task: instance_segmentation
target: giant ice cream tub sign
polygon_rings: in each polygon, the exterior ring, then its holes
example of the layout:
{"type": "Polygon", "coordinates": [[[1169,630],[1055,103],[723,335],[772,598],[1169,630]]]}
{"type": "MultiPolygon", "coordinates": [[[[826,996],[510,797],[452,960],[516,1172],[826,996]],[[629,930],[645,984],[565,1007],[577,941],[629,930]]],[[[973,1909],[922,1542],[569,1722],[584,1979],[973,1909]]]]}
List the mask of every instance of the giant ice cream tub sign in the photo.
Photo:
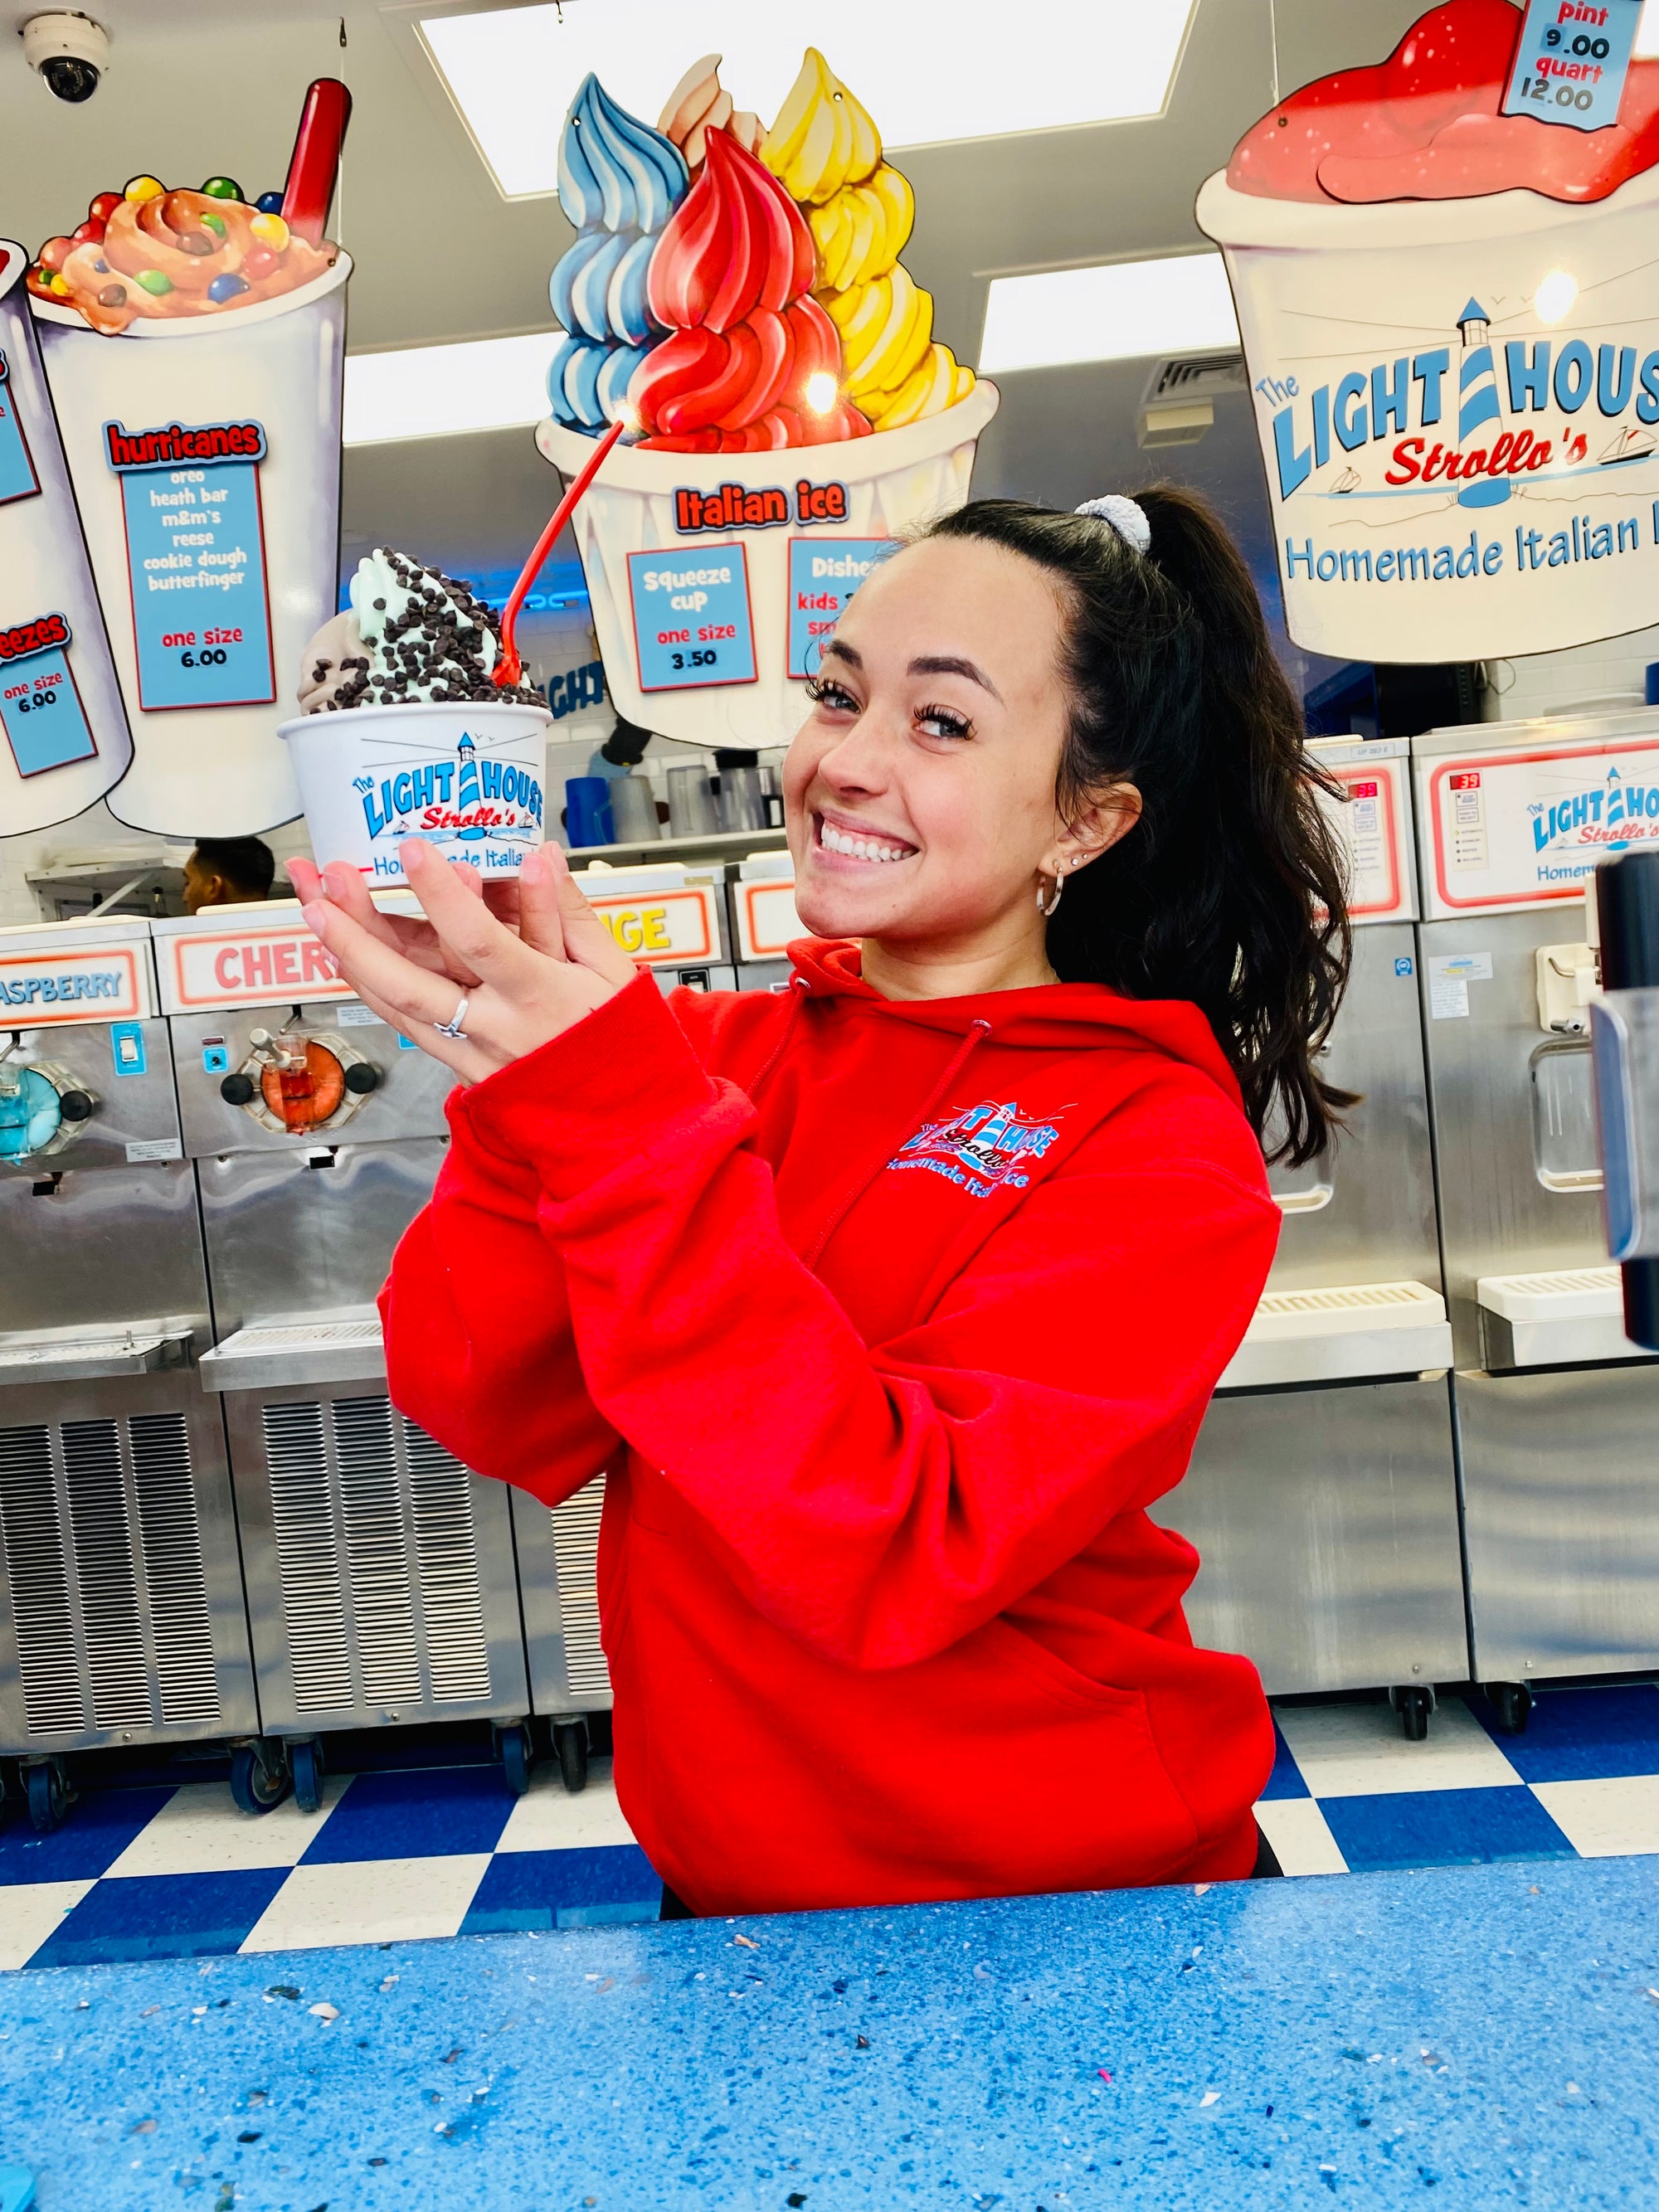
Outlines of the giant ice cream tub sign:
{"type": "Polygon", "coordinates": [[[1433,661],[1550,651],[1651,624],[1659,597],[1659,62],[1631,63],[1613,123],[1587,128],[1580,94],[1607,100],[1610,67],[1595,51],[1608,17],[1632,3],[1551,0],[1544,28],[1504,0],[1452,0],[1419,20],[1387,62],[1305,86],[1256,125],[1198,194],[1197,221],[1223,246],[1249,363],[1291,635],[1310,650],[1364,660],[1433,661]]]}
{"type": "Polygon", "coordinates": [[[874,123],[811,50],[771,132],[732,108],[713,56],[688,71],[654,130],[617,107],[592,77],[577,92],[561,143],[561,201],[579,234],[553,273],[550,296],[567,335],[549,372],[553,416],[537,431],[538,449],[569,478],[578,475],[608,423],[629,420],[639,441],[611,453],[573,518],[610,690],[625,717],[688,743],[757,747],[784,742],[803,718],[802,688],[842,606],[900,533],[965,501],[979,434],[995,411],[998,396],[932,337],[932,303],[898,261],[915,215],[909,185],[884,159],[874,123]]]}

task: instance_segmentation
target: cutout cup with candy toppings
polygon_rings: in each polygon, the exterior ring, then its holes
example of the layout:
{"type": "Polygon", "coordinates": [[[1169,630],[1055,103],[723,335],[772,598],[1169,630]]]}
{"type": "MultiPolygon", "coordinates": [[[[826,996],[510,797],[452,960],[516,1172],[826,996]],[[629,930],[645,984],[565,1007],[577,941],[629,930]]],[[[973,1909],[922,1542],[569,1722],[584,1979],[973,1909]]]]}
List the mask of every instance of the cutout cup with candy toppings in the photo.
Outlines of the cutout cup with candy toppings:
{"type": "Polygon", "coordinates": [[[289,755],[275,736],[279,678],[335,604],[347,255],[323,235],[350,101],[343,85],[321,79],[309,89],[285,185],[251,202],[228,176],[175,190],[147,175],[96,198],[74,236],[47,240],[27,278],[31,307],[134,743],[132,764],[108,801],[122,822],[172,836],[256,833],[300,811],[289,755]]]}
{"type": "Polygon", "coordinates": [[[874,122],[813,49],[769,134],[719,85],[719,56],[696,64],[671,95],[656,130],[626,113],[590,77],[577,92],[561,143],[561,200],[579,235],[552,275],[552,303],[568,332],[549,370],[553,416],[537,429],[538,447],[569,480],[579,477],[600,434],[624,421],[631,439],[611,453],[571,518],[611,695],[627,718],[690,744],[757,748],[786,742],[805,711],[802,688],[845,600],[902,532],[965,501],[978,435],[996,410],[997,394],[932,337],[932,302],[898,262],[915,214],[909,185],[884,160],[874,122]]]}

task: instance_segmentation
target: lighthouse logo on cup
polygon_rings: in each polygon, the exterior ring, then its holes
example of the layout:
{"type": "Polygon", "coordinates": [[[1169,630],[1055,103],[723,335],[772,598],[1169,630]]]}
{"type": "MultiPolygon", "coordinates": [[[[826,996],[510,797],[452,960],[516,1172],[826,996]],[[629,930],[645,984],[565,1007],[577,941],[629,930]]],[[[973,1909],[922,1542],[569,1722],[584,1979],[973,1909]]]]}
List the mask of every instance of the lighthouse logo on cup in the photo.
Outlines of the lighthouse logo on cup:
{"type": "Polygon", "coordinates": [[[378,884],[405,881],[398,849],[409,839],[421,839],[449,860],[468,861],[485,877],[515,878],[527,853],[544,842],[545,753],[551,721],[544,708],[517,703],[409,703],[306,715],[281,726],[300,786],[312,845],[319,862],[345,860],[378,884]]]}
{"type": "Polygon", "coordinates": [[[1302,88],[1257,124],[1198,195],[1198,222],[1222,246],[1237,310],[1268,489],[1288,629],[1298,644],[1339,657],[1400,661],[1464,659],[1553,650],[1647,625],[1659,590],[1659,264],[1650,246],[1659,202],[1659,63],[1594,52],[1601,10],[1571,0],[1535,0],[1525,15],[1505,0],[1449,0],[1419,21],[1386,62],[1302,88]],[[1603,127],[1583,129],[1575,86],[1613,104],[1603,127]],[[1572,96],[1539,106],[1537,48],[1544,81],[1572,96]]]}

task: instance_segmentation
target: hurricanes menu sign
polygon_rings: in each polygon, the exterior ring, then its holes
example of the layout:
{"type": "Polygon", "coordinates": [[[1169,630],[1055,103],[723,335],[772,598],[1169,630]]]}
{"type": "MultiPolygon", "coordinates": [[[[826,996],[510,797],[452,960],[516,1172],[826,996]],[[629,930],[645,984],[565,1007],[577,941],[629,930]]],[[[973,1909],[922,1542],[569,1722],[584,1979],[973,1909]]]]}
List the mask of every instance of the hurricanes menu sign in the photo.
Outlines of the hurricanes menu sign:
{"type": "Polygon", "coordinates": [[[256,421],[188,427],[177,423],[135,433],[111,421],[103,431],[107,465],[119,475],[137,647],[139,697],[143,711],[263,703],[276,697],[258,471],[267,450],[264,429],[256,421]]]}

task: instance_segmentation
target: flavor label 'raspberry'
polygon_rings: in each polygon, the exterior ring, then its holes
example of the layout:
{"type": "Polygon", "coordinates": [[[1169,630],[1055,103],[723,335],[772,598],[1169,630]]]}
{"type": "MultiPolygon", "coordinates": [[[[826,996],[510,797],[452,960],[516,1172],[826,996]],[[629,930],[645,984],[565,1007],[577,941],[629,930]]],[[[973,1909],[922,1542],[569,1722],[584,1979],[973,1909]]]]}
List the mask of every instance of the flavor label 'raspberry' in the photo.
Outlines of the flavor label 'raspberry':
{"type": "Polygon", "coordinates": [[[823,641],[831,634],[842,610],[866,576],[893,550],[896,541],[887,538],[792,538],[789,547],[789,608],[787,672],[791,678],[804,679],[817,674],[823,641]]]}
{"type": "Polygon", "coordinates": [[[1587,131],[1615,125],[1642,10],[1640,0],[1529,0],[1502,112],[1507,115],[1523,115],[1587,131]]]}
{"type": "Polygon", "coordinates": [[[0,352],[0,505],[39,494],[40,485],[9,391],[8,364],[3,352],[0,352]]]}
{"type": "Polygon", "coordinates": [[[24,778],[94,757],[98,750],[66,653],[71,634],[66,619],[60,612],[0,631],[0,719],[20,776],[24,778]]]}
{"type": "Polygon", "coordinates": [[[174,425],[134,434],[114,422],[104,426],[108,465],[119,474],[137,647],[139,701],[143,712],[268,702],[276,697],[258,468],[267,452],[264,431],[258,423],[231,423],[191,429],[174,425]]]}
{"type": "Polygon", "coordinates": [[[636,653],[641,691],[649,692],[754,682],[757,672],[745,551],[740,544],[718,544],[629,554],[628,562],[636,653]]]}

